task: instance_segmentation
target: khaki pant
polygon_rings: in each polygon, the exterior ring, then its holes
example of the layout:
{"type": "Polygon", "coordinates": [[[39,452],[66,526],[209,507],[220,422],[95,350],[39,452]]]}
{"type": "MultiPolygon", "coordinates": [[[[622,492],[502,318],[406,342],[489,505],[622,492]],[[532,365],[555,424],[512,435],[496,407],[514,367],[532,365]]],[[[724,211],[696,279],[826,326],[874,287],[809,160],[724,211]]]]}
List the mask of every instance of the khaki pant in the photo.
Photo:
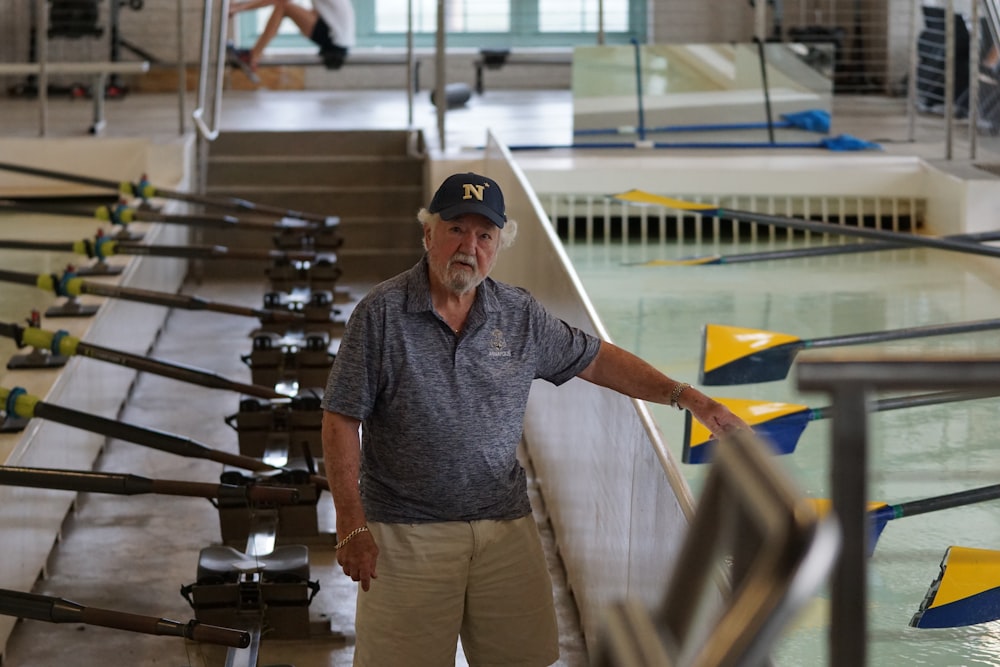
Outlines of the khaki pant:
{"type": "Polygon", "coordinates": [[[442,667],[454,664],[459,634],[470,667],[542,667],[558,660],[558,637],[551,584],[538,532],[531,515],[514,521],[485,521],[420,524],[368,524],[379,549],[376,574],[368,593],[358,589],[354,667],[442,667]]]}

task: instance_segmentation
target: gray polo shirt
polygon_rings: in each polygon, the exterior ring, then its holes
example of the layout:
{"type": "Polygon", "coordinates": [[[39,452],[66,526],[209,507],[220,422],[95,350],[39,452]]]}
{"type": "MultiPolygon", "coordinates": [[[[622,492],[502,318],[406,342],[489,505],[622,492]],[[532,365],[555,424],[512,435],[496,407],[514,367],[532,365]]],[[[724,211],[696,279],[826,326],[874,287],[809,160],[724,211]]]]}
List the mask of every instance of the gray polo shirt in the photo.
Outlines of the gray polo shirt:
{"type": "Polygon", "coordinates": [[[380,522],[407,523],[519,518],[531,512],[524,473],[516,457],[530,385],[538,377],[558,385],[577,375],[595,359],[601,341],[549,314],[528,292],[487,278],[479,287],[463,333],[458,337],[432,308],[426,256],[415,267],[373,288],[358,304],[348,323],[329,378],[322,407],[363,421],[360,487],[367,519],[380,522]]]}

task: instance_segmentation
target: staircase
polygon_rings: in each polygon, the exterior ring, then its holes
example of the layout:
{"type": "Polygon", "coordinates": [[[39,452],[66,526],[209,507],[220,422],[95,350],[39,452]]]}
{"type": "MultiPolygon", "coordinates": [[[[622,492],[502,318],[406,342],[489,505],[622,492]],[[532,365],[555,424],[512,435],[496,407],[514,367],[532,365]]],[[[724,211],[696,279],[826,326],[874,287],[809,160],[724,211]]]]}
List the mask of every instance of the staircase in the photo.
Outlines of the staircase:
{"type": "MultiPolygon", "coordinates": [[[[411,267],[422,255],[421,229],[416,220],[416,212],[425,204],[424,181],[426,157],[423,136],[419,131],[401,130],[371,131],[269,132],[226,132],[211,144],[207,170],[207,195],[240,197],[258,203],[338,217],[343,245],[335,252],[345,280],[373,283],[411,267]]],[[[236,247],[267,247],[272,241],[264,235],[248,233],[237,236],[229,230],[205,231],[199,242],[236,247]]],[[[257,268],[225,261],[204,266],[205,273],[238,271],[238,275],[261,275],[257,268]]]]}

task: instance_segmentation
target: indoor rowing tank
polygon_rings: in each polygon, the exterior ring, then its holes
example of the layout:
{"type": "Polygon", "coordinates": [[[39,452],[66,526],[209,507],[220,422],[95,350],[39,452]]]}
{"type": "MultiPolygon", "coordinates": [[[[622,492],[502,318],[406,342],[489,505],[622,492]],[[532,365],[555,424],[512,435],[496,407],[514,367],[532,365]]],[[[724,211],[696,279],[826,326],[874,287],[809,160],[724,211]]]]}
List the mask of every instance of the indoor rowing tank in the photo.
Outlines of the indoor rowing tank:
{"type": "MultiPolygon", "coordinates": [[[[796,242],[760,243],[682,243],[650,247],[578,243],[569,247],[569,254],[613,341],[649,360],[674,378],[695,382],[699,375],[704,325],[717,324],[786,333],[804,339],[996,318],[1000,275],[993,259],[936,250],[905,250],[721,265],[667,266],[628,265],[652,260],[759,251],[796,246],[796,242]]],[[[869,564],[869,659],[871,664],[1000,665],[1000,621],[943,629],[919,629],[908,626],[938,575],[945,550],[952,545],[994,551],[1000,548],[1000,513],[996,502],[985,502],[887,522],[869,564]]],[[[869,499],[893,504],[995,484],[1000,461],[995,435],[1000,424],[997,398],[878,412],[870,416],[869,499]]],[[[810,497],[830,498],[829,464],[832,453],[828,419],[808,424],[791,454],[779,458],[810,497]]],[[[827,654],[828,595],[810,606],[785,638],[774,658],[781,665],[824,664],[827,654]]],[[[1000,355],[1000,335],[995,331],[871,344],[869,349],[932,355],[939,353],[1000,355]]],[[[710,395],[819,408],[830,404],[828,396],[797,391],[794,366],[786,379],[750,384],[702,387],[710,395]]],[[[650,406],[677,459],[681,459],[685,433],[684,417],[674,409],[650,406]]],[[[708,466],[682,463],[682,469],[697,496],[708,466]]],[[[986,566],[970,576],[983,590],[997,585],[986,566]]]]}

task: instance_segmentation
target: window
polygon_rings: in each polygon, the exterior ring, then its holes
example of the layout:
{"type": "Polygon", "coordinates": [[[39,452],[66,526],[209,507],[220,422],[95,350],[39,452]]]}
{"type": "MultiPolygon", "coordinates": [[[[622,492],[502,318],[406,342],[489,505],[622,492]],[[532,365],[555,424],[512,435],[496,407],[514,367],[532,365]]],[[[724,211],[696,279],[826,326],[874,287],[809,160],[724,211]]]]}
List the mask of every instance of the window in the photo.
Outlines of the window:
{"type": "MultiPolygon", "coordinates": [[[[448,15],[448,47],[505,48],[513,46],[553,47],[596,44],[598,29],[598,0],[446,0],[448,15]]],[[[408,25],[407,8],[412,5],[415,46],[433,47],[437,21],[438,0],[355,0],[357,27],[357,46],[362,47],[405,47],[408,25]]],[[[646,26],[646,0],[603,0],[605,42],[609,44],[627,44],[633,38],[644,41],[646,26]]],[[[267,8],[239,15],[237,28],[241,47],[252,44],[263,28],[270,13],[267,8]]],[[[311,50],[312,46],[287,19],[272,45],[277,48],[296,47],[311,50]]],[[[301,4],[308,4],[309,0],[294,0],[301,4]]]]}

